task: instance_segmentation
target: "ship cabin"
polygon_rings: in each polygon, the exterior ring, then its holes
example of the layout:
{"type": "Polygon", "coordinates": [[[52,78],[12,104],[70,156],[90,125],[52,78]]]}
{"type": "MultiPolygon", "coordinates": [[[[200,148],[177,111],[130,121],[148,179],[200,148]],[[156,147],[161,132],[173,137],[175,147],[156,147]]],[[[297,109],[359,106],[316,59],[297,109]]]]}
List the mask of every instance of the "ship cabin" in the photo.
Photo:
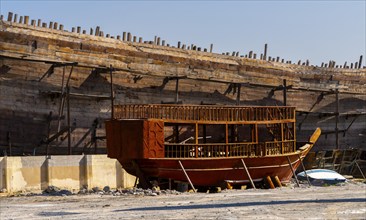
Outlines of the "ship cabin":
{"type": "Polygon", "coordinates": [[[228,106],[206,105],[178,105],[156,104],[148,104],[144,105],[114,105],[113,119],[106,122],[108,156],[112,158],[119,158],[120,162],[138,159],[160,158],[177,159],[197,159],[239,157],[262,157],[289,154],[296,151],[296,144],[295,107],[281,106],[228,106]]]}

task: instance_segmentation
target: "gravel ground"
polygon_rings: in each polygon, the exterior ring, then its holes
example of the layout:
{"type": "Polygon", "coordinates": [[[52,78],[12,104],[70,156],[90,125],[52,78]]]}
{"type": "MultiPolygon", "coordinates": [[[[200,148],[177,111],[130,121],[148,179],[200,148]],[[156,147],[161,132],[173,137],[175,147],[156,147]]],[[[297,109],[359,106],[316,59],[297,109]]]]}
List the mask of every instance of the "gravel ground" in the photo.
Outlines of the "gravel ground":
{"type": "Polygon", "coordinates": [[[308,187],[304,184],[300,187],[285,187],[273,189],[245,190],[224,190],[218,193],[180,193],[173,191],[145,191],[138,189],[103,192],[102,190],[84,191],[76,195],[71,195],[65,191],[58,193],[28,194],[22,196],[0,197],[0,219],[120,219],[366,219],[366,184],[362,183],[349,182],[338,186],[316,187],[308,187]]]}

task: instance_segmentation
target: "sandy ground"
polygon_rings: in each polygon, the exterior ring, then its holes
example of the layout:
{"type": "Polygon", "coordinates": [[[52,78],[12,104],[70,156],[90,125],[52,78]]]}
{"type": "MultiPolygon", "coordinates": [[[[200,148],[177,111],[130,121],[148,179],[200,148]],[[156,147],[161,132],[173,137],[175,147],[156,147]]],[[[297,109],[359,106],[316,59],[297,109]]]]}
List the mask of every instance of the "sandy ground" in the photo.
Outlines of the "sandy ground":
{"type": "Polygon", "coordinates": [[[219,193],[184,193],[177,195],[142,196],[130,195],[117,196],[92,194],[88,195],[52,196],[38,195],[34,196],[0,197],[0,219],[122,219],[366,219],[366,184],[360,183],[347,183],[342,186],[314,187],[286,187],[274,189],[244,190],[224,190],[219,193]]]}

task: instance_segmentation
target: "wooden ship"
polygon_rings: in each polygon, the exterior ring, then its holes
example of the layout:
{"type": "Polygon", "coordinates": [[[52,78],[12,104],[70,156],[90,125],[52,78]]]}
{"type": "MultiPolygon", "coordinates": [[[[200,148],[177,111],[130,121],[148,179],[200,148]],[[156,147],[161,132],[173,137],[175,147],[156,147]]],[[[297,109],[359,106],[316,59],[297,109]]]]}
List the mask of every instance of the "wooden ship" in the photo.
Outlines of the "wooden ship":
{"type": "MultiPolygon", "coordinates": [[[[296,106],[295,118],[296,138],[298,142],[306,142],[316,126],[322,128],[322,134],[313,150],[357,148],[364,149],[366,145],[366,71],[362,57],[352,62],[337,64],[333,61],[325,62],[319,66],[313,65],[308,61],[291,61],[271,54],[266,44],[263,52],[216,52],[214,46],[209,44],[206,48],[191,43],[179,42],[173,44],[158,36],[153,39],[147,40],[127,32],[114,36],[103,32],[100,26],[86,30],[79,26],[68,29],[58,22],[35,19],[9,12],[6,16],[0,15],[0,156],[8,155],[33,155],[106,153],[105,128],[104,121],[111,117],[111,100],[115,105],[136,104],[157,104],[180,103],[186,105],[271,106],[296,106]]],[[[168,141],[172,143],[175,138],[173,134],[168,141]]]]}
{"type": "Polygon", "coordinates": [[[242,184],[250,182],[254,188],[254,182],[261,181],[266,177],[276,177],[282,182],[288,182],[301,162],[320,136],[321,132],[318,127],[310,138],[308,143],[297,149],[296,140],[295,107],[280,106],[249,107],[206,105],[124,105],[115,107],[115,115],[113,119],[106,122],[107,144],[108,157],[117,159],[127,172],[138,177],[143,186],[147,187],[149,182],[162,179],[186,182],[190,183],[193,189],[197,186],[226,186],[226,184],[242,184]],[[170,136],[174,136],[173,140],[170,136]]]}

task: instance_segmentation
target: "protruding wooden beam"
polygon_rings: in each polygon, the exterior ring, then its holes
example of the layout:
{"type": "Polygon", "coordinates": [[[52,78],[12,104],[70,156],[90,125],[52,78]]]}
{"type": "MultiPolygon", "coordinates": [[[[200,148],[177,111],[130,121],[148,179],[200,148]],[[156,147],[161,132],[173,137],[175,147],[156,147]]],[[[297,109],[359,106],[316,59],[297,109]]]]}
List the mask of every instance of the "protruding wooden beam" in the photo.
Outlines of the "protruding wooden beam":
{"type": "Polygon", "coordinates": [[[8,18],[7,21],[10,22],[13,20],[13,12],[9,12],[8,14],[8,18]]]}
{"type": "Polygon", "coordinates": [[[28,25],[29,23],[29,16],[24,16],[24,24],[28,25]]]}
{"type": "Polygon", "coordinates": [[[360,69],[362,65],[363,56],[361,55],[359,59],[358,65],[358,69],[360,69]]]}
{"type": "Polygon", "coordinates": [[[267,44],[265,44],[264,49],[263,60],[266,60],[267,56],[267,44]]]}
{"type": "Polygon", "coordinates": [[[97,26],[95,32],[95,36],[99,36],[100,34],[100,28],[101,27],[97,26]]]}
{"type": "Polygon", "coordinates": [[[12,20],[16,23],[17,22],[18,14],[14,14],[14,20],[12,20]]]}
{"type": "Polygon", "coordinates": [[[127,35],[127,41],[131,42],[130,41],[132,40],[132,36],[130,32],[128,32],[127,35]]]}

